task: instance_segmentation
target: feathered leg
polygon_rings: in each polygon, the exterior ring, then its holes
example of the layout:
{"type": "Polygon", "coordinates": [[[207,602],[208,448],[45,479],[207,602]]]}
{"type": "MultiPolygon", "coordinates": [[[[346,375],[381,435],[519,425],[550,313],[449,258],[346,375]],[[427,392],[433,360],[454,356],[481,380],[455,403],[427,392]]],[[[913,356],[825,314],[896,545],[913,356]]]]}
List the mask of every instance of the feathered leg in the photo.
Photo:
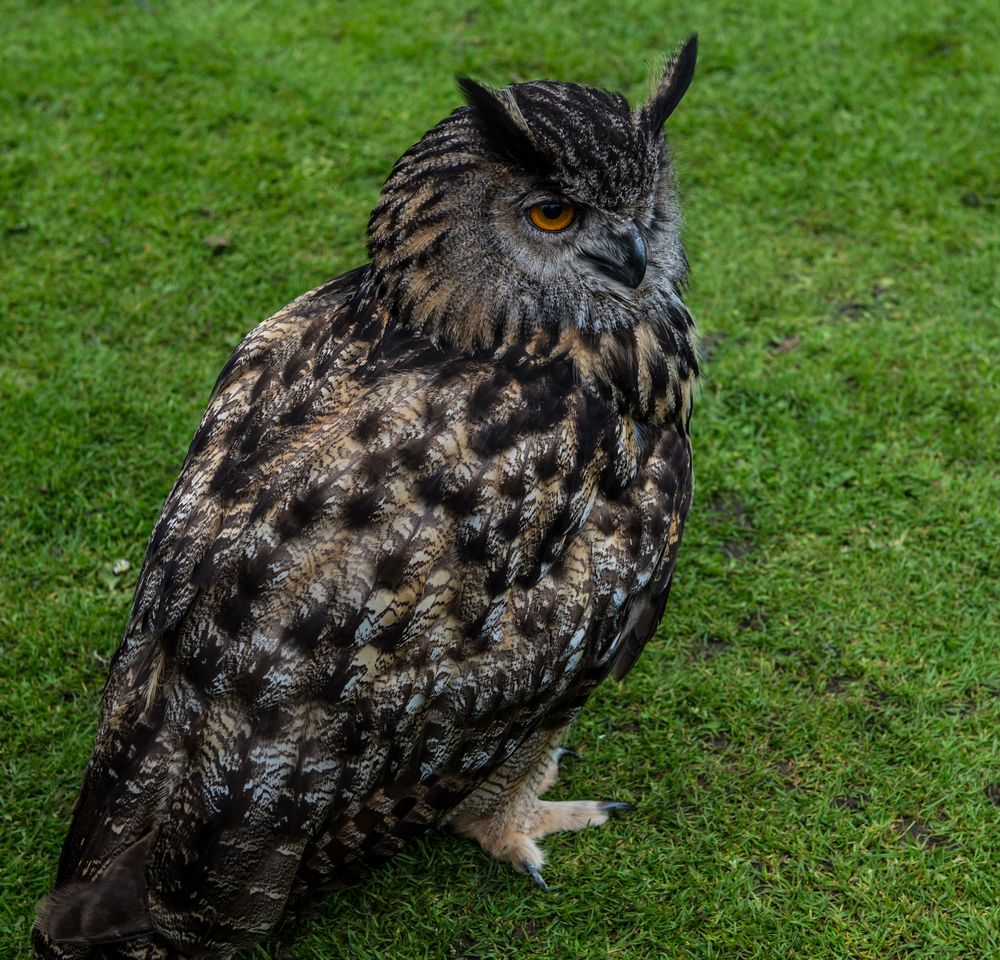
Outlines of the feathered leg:
{"type": "Polygon", "coordinates": [[[541,873],[544,855],[535,841],[553,832],[579,830],[587,826],[598,826],[606,822],[611,812],[631,808],[630,804],[612,801],[544,801],[539,798],[557,781],[559,760],[569,752],[558,746],[564,731],[540,731],[527,740],[517,752],[448,816],[445,825],[458,833],[477,841],[486,852],[533,878],[540,887],[548,889],[541,873]]]}

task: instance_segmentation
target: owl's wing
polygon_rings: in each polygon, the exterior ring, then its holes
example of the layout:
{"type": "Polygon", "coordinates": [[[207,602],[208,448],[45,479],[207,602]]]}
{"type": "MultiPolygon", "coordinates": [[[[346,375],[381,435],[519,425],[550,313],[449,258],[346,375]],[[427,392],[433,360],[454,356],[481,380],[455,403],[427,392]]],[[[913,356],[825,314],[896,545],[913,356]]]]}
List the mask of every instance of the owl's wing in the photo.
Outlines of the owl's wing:
{"type": "Polygon", "coordinates": [[[664,564],[666,534],[687,494],[666,503],[654,479],[635,484],[636,463],[680,456],[670,469],[689,485],[686,438],[661,436],[637,455],[635,437],[606,404],[579,389],[565,356],[542,362],[516,349],[489,364],[450,358],[404,334],[380,329],[345,285],[313,295],[255,331],[225,372],[150,544],[129,629],[111,671],[98,742],[64,851],[59,882],[97,885],[142,841],[144,917],[115,916],[132,934],[147,924],[177,944],[225,951],[257,940],[276,921],[308,849],[318,874],[379,861],[473,788],[540,725],[562,726],[614,662],[623,639],[649,620],[632,612],[664,564]]]}
{"type": "MultiPolygon", "coordinates": [[[[632,562],[623,564],[628,571],[626,577],[638,578],[629,584],[627,613],[613,646],[614,656],[612,667],[615,679],[621,681],[634,665],[661,622],[669,595],[685,521],[691,502],[693,480],[690,441],[687,429],[676,423],[662,431],[643,469],[626,497],[607,507],[616,520],[629,530],[629,542],[634,544],[633,537],[641,537],[637,530],[645,530],[650,536],[644,551],[642,547],[631,552],[632,562]]],[[[607,549],[620,549],[621,537],[608,537],[607,549]]]]}

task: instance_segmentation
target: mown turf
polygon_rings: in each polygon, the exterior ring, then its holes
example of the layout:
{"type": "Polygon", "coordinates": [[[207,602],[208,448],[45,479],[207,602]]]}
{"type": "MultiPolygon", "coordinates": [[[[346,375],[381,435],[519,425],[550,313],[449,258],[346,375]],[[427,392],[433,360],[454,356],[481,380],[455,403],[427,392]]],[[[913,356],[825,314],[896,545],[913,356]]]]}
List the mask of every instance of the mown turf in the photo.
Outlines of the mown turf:
{"type": "Polygon", "coordinates": [[[256,958],[491,958],[800,957],[928,958],[1000,956],[1000,664],[998,660],[1000,193],[1000,40],[994,3],[877,2],[623,3],[309,2],[22,3],[0,1],[0,401],[0,699],[3,751],[0,779],[0,956],[23,958],[35,902],[48,889],[94,730],[103,675],[124,623],[146,539],[226,354],[251,326],[297,294],[363,260],[365,219],[394,157],[459,102],[452,74],[466,71],[493,83],[549,75],[643,94],[657,57],[695,28],[703,41],[697,80],[670,127],[683,189],[693,281],[689,298],[706,336],[707,376],[694,419],[698,485],[675,586],[662,631],[624,685],[603,687],[571,735],[582,756],[557,793],[634,800],[638,812],[596,832],[549,840],[548,896],[459,841],[431,839],[248,956],[256,958]]]}

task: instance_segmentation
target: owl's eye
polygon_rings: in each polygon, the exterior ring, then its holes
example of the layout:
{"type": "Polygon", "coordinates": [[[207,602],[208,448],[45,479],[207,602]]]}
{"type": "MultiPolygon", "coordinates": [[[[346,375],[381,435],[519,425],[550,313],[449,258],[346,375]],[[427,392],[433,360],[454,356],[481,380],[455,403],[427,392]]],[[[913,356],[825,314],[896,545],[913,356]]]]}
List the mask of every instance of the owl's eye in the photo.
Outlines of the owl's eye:
{"type": "Polygon", "coordinates": [[[529,215],[533,224],[540,229],[551,232],[561,231],[570,225],[576,218],[576,207],[567,201],[553,201],[544,203],[535,204],[529,208],[529,215]]]}

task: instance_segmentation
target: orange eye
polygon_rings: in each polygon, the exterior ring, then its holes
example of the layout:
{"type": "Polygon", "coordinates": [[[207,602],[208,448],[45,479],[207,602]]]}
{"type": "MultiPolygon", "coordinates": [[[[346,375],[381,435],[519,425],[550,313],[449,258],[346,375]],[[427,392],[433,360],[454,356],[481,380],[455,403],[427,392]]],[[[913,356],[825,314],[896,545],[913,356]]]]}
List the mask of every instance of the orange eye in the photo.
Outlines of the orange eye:
{"type": "Polygon", "coordinates": [[[554,201],[532,205],[529,209],[529,215],[534,225],[543,230],[551,232],[561,231],[567,227],[576,219],[576,209],[574,205],[565,201],[558,202],[554,201]]]}

